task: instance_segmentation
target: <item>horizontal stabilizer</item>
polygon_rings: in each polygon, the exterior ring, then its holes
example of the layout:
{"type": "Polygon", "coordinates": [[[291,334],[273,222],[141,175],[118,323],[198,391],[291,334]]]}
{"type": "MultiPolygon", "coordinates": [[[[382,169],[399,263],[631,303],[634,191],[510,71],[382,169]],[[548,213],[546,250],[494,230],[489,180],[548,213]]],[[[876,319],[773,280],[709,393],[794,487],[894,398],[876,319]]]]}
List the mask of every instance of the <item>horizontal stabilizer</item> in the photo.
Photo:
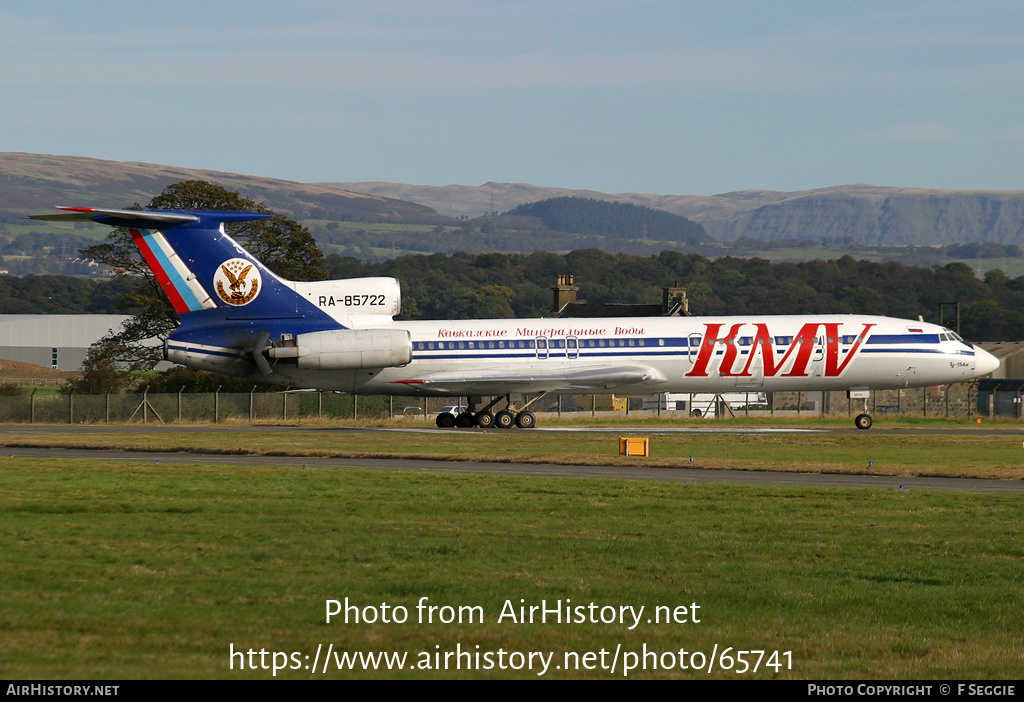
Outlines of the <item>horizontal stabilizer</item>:
{"type": "Polygon", "coordinates": [[[215,211],[197,210],[187,211],[165,210],[120,210],[77,207],[56,207],[63,213],[31,216],[28,218],[44,221],[91,221],[108,226],[162,230],[181,225],[199,223],[214,229],[218,228],[222,222],[240,222],[268,218],[273,215],[262,213],[231,211],[215,211]]]}
{"type": "Polygon", "coordinates": [[[116,226],[128,226],[146,228],[150,227],[169,226],[195,222],[200,219],[194,215],[179,213],[160,212],[141,210],[112,210],[77,207],[56,207],[56,209],[65,211],[59,214],[37,215],[28,218],[44,221],[89,221],[116,226]]]}

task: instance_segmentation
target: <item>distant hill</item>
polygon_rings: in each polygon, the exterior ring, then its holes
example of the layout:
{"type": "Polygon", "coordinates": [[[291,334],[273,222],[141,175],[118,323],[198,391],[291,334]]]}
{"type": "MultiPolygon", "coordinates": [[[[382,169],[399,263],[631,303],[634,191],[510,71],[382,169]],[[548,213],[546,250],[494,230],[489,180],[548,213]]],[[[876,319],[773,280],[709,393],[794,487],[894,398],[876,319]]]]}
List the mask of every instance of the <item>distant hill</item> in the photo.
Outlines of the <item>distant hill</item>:
{"type": "Polygon", "coordinates": [[[98,231],[86,225],[72,229],[25,220],[27,215],[42,212],[56,205],[120,208],[146,203],[171,183],[192,179],[206,180],[238,192],[306,225],[325,252],[374,260],[406,253],[506,252],[563,251],[586,248],[649,254],[687,245],[676,240],[655,241],[650,227],[645,241],[626,240],[618,230],[614,236],[582,232],[553,231],[532,217],[464,221],[441,215],[428,206],[373,194],[351,192],[334,187],[220,172],[132,162],[118,162],[79,157],[0,152],[0,269],[19,276],[32,273],[100,275],[103,271],[76,257],[78,251],[93,241],[98,231]]]}
{"type": "MultiPolygon", "coordinates": [[[[528,203],[565,197],[624,203],[674,213],[702,225],[707,235],[719,242],[740,242],[737,252],[747,249],[746,239],[770,242],[798,239],[853,250],[857,246],[949,245],[979,242],[1024,246],[1024,191],[960,191],[850,185],[787,193],[761,190],[740,191],[711,196],[609,193],[491,182],[478,186],[420,186],[375,182],[306,184],[270,178],[152,164],[21,153],[0,153],[0,227],[7,225],[0,237],[14,253],[42,241],[34,231],[30,241],[14,243],[29,230],[23,217],[60,204],[119,208],[146,202],[169,184],[188,179],[203,179],[237,191],[307,225],[327,249],[371,259],[405,251],[499,251],[566,250],[589,247],[646,254],[665,246],[694,247],[670,238],[657,240],[650,229],[635,240],[621,239],[621,232],[573,234],[542,226],[536,217],[498,218],[494,216],[528,203]]],[[[715,256],[707,244],[688,249],[715,256]]],[[[56,248],[78,250],[80,242],[69,242],[56,248]]]]}
{"type": "Polygon", "coordinates": [[[17,218],[59,205],[123,208],[136,202],[144,204],[170,184],[184,180],[199,179],[218,184],[259,202],[263,202],[276,211],[296,219],[312,218],[376,222],[442,224],[451,222],[426,206],[384,197],[277,179],[142,163],[109,161],[89,158],[18,153],[0,153],[0,215],[17,218]]]}
{"type": "Polygon", "coordinates": [[[933,190],[863,185],[847,185],[795,192],[756,190],[739,191],[710,196],[609,193],[491,182],[478,186],[423,186],[374,182],[346,182],[323,185],[422,203],[445,215],[477,217],[485,213],[510,210],[522,204],[559,197],[580,197],[628,203],[672,212],[702,224],[708,235],[719,241],[730,242],[745,238],[765,240],[800,239],[843,241],[863,245],[929,245],[985,242],[1024,245],[1024,191],[975,191],[933,190]]]}
{"type": "Polygon", "coordinates": [[[537,217],[551,230],[580,234],[598,235],[608,238],[665,241],[692,244],[710,241],[702,226],[684,217],[660,210],[630,204],[576,197],[561,197],[520,205],[506,214],[512,217],[537,217]]]}

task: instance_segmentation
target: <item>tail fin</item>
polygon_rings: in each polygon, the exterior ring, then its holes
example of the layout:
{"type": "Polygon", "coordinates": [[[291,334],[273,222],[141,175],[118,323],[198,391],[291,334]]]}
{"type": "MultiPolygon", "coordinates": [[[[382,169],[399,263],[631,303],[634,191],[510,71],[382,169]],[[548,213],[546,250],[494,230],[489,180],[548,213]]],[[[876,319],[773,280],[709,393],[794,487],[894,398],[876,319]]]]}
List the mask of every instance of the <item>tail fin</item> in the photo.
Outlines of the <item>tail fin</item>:
{"type": "Polygon", "coordinates": [[[31,218],[49,221],[92,221],[111,226],[127,227],[138,249],[179,315],[226,306],[237,307],[247,305],[268,289],[288,283],[279,279],[225,233],[223,225],[227,222],[242,222],[266,218],[272,216],[260,213],[225,211],[161,211],[103,210],[91,208],[57,208],[68,212],[62,214],[42,215],[31,218]]]}
{"type": "MultiPolygon", "coordinates": [[[[370,353],[379,338],[361,341],[362,337],[342,340],[336,332],[354,326],[362,328],[388,326],[401,307],[400,285],[391,277],[309,282],[292,282],[278,277],[224,232],[224,223],[262,219],[271,215],[249,212],[181,210],[140,211],[58,207],[65,213],[32,217],[48,221],[88,221],[128,228],[139,250],[181,318],[181,325],[165,343],[165,358],[183,364],[234,375],[278,378],[268,359],[289,359],[293,366],[360,367],[371,362],[361,357],[356,366],[346,357],[340,361],[333,357],[345,353],[370,353]],[[308,340],[307,346],[298,345],[296,339],[308,340]],[[312,360],[295,360],[310,354],[312,360]]],[[[385,366],[407,363],[412,351],[407,331],[395,336],[398,360],[373,356],[372,361],[385,366]]],[[[386,331],[388,344],[395,340],[386,331]]]]}

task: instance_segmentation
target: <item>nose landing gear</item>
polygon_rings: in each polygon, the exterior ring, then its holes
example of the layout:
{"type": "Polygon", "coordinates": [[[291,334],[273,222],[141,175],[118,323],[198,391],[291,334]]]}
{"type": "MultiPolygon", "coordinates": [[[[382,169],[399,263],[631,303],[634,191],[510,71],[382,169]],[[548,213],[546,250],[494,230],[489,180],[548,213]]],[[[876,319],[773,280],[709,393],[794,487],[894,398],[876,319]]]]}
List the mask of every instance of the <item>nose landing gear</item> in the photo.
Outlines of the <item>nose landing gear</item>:
{"type": "Polygon", "coordinates": [[[847,391],[847,397],[851,400],[860,400],[863,402],[862,407],[862,412],[855,417],[854,422],[857,429],[862,430],[867,430],[871,428],[873,423],[872,417],[868,413],[868,403],[870,396],[870,391],[864,387],[860,389],[852,389],[847,391]]]}
{"type": "Polygon", "coordinates": [[[865,413],[858,414],[854,421],[857,429],[864,430],[870,429],[873,423],[871,416],[865,413]]]}

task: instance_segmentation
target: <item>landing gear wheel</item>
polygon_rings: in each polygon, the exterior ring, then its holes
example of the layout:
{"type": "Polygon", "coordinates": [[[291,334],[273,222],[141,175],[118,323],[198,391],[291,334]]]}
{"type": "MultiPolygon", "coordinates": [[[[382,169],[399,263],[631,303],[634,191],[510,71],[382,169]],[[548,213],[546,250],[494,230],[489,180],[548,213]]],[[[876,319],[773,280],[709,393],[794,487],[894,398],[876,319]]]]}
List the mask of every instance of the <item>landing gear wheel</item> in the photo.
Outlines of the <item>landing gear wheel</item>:
{"type": "Polygon", "coordinates": [[[473,414],[469,412],[462,412],[455,416],[455,426],[459,428],[470,428],[474,426],[475,422],[473,414]]]}
{"type": "Polygon", "coordinates": [[[495,417],[490,411],[484,411],[476,414],[476,425],[481,428],[487,429],[493,427],[495,424],[495,417]]]}
{"type": "Polygon", "coordinates": [[[515,418],[512,413],[507,410],[501,410],[494,418],[494,425],[496,428],[503,429],[511,428],[515,423],[515,418]]]}
{"type": "Polygon", "coordinates": [[[855,419],[855,425],[858,429],[863,430],[867,430],[871,428],[873,421],[871,417],[867,414],[859,414],[855,419]]]}
{"type": "Polygon", "coordinates": [[[521,429],[530,429],[535,426],[536,420],[533,412],[521,412],[516,416],[515,421],[516,426],[521,429]]]}
{"type": "Polygon", "coordinates": [[[451,428],[455,426],[456,416],[448,412],[444,412],[437,415],[435,423],[438,428],[451,428]]]}
{"type": "Polygon", "coordinates": [[[700,418],[703,416],[701,410],[699,409],[693,409],[690,414],[690,416],[696,418],[700,418]]]}

